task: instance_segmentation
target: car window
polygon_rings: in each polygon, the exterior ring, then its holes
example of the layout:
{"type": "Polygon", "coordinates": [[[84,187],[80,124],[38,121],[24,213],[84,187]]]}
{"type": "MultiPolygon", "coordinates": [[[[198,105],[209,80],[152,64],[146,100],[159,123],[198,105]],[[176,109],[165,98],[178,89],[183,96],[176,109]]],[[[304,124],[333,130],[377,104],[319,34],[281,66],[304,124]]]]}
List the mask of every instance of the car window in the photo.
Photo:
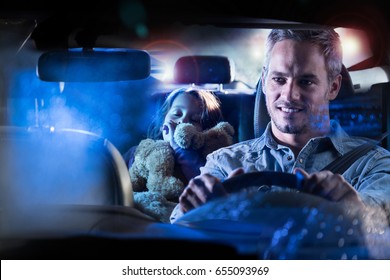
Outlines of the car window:
{"type": "MultiPolygon", "coordinates": [[[[96,44],[101,45],[111,43],[110,47],[121,47],[125,46],[146,51],[151,55],[152,62],[151,77],[140,81],[113,83],[60,83],[40,81],[36,74],[36,67],[35,63],[42,51],[34,50],[33,41],[28,40],[25,47],[20,49],[15,59],[20,61],[10,78],[10,98],[7,106],[11,123],[17,125],[34,125],[70,127],[87,129],[112,140],[121,151],[137,143],[146,133],[143,123],[150,121],[154,108],[146,104],[148,96],[157,92],[167,92],[178,86],[172,81],[174,65],[179,57],[191,55],[224,55],[229,58],[233,66],[234,83],[223,85],[224,89],[235,89],[239,92],[253,94],[263,65],[264,41],[270,29],[222,27],[209,25],[189,25],[173,24],[172,26],[151,30],[149,36],[136,39],[116,34],[108,36],[104,34],[98,37],[96,44]]],[[[368,59],[372,53],[364,32],[355,29],[341,28],[339,30],[344,49],[344,62],[347,68],[368,59]]],[[[376,78],[375,83],[387,81],[386,68],[376,68],[383,74],[351,71],[352,81],[357,89],[364,86],[366,92],[369,86],[365,81],[369,75],[376,78]]],[[[219,89],[218,85],[205,85],[212,89],[219,89]]],[[[74,40],[72,33],[69,40],[74,40]]]]}
{"type": "MultiPolygon", "coordinates": [[[[389,207],[382,205],[362,218],[359,213],[302,192],[302,176],[291,174],[294,167],[306,164],[297,153],[279,143],[270,141],[263,145],[257,134],[260,125],[271,125],[260,81],[264,62],[266,38],[273,28],[311,29],[316,28],[336,28],[342,42],[344,71],[342,93],[329,103],[330,118],[338,122],[350,136],[359,136],[359,141],[375,143],[379,153],[370,152],[368,168],[356,163],[353,176],[345,176],[343,183],[356,184],[356,193],[370,188],[370,180],[386,178],[388,172],[382,169],[368,179],[363,179],[390,148],[389,128],[390,88],[389,15],[382,5],[356,3],[345,6],[318,0],[315,6],[308,1],[277,1],[260,8],[238,1],[211,1],[205,5],[199,2],[171,1],[96,1],[85,10],[73,1],[54,4],[31,1],[19,6],[16,0],[10,8],[0,6],[0,242],[0,254],[7,259],[49,259],[54,258],[105,259],[157,260],[171,257],[168,252],[178,259],[301,259],[390,259],[389,207]],[[243,191],[221,199],[222,204],[212,201],[173,224],[162,223],[135,206],[137,193],[160,199],[159,192],[149,192],[149,186],[140,191],[133,189],[129,157],[137,158],[144,166],[161,163],[163,156],[156,156],[151,160],[136,150],[143,139],[150,138],[149,126],[173,89],[186,88],[208,89],[220,100],[223,119],[233,126],[232,144],[245,143],[250,153],[239,152],[239,159],[252,166],[247,171],[262,169],[269,159],[260,157],[260,145],[284,153],[274,165],[276,172],[262,173],[243,191]],[[77,66],[71,76],[82,81],[46,80],[39,76],[39,59],[56,51],[62,53],[64,60],[54,66],[59,74],[74,62],[66,54],[70,52],[93,53],[99,50],[108,53],[123,50],[146,52],[147,56],[140,67],[150,69],[150,74],[137,79],[129,73],[124,80],[111,80],[118,70],[115,66],[101,63],[92,67],[87,54],[83,59],[91,74],[101,74],[95,81],[85,80],[77,66]],[[199,61],[206,63],[199,67],[204,82],[199,83],[196,75],[190,76],[185,83],[178,81],[175,70],[181,58],[192,60],[194,69],[199,61]],[[231,80],[219,82],[225,73],[231,80]],[[287,186],[273,186],[287,181],[287,186]]],[[[310,140],[319,150],[334,147],[328,158],[344,155],[343,145],[350,140],[334,142],[326,135],[324,142],[318,138],[310,140]]],[[[238,167],[229,149],[220,149],[228,154],[225,158],[216,153],[209,160],[238,167]]],[[[165,206],[175,209],[180,201],[157,200],[145,205],[159,209],[165,206]]],[[[302,103],[278,108],[286,114],[304,111],[302,103]]],[[[218,275],[238,273],[236,268],[224,270],[228,263],[218,266],[218,275]]],[[[202,142],[204,146],[215,143],[221,135],[217,134],[202,142]]],[[[256,277],[269,273],[254,263],[256,277]]],[[[225,178],[221,182],[223,188],[231,184],[245,185],[225,178]]],[[[126,61],[122,65],[128,62],[130,71],[137,67],[137,60],[126,61]]],[[[382,198],[375,195],[367,201],[374,204],[382,198]]],[[[176,167],[167,163],[160,165],[174,172],[176,167]]],[[[308,157],[309,164],[316,165],[320,162],[308,157]]],[[[163,188],[166,181],[157,180],[157,186],[163,188]]],[[[214,168],[228,177],[228,170],[214,168]]],[[[179,69],[184,77],[188,69],[179,69]]],[[[160,152],[155,146],[149,152],[160,152]]],[[[169,154],[181,159],[181,154],[169,154]]],[[[146,185],[146,178],[139,180],[146,185]]],[[[246,183],[251,180],[240,177],[246,183]]]]}

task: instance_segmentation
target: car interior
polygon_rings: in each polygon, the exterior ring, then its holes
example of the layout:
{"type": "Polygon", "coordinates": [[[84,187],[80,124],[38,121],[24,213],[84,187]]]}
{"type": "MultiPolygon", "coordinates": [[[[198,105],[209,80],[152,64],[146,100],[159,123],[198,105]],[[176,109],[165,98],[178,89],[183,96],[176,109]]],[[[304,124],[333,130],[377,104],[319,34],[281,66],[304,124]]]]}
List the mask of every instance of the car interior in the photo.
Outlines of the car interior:
{"type": "MultiPolygon", "coordinates": [[[[261,54],[249,52],[253,45],[262,45],[271,28],[315,28],[332,26],[340,31],[342,41],[364,32],[362,47],[369,50],[357,58],[347,49],[342,71],[343,81],[338,97],[330,103],[331,118],[338,120],[349,134],[362,137],[389,150],[390,112],[390,19],[380,1],[356,4],[353,8],[342,1],[336,5],[321,0],[315,5],[305,1],[276,1],[282,8],[277,9],[271,5],[255,12],[252,5],[243,6],[235,1],[216,1],[213,7],[206,3],[192,3],[190,12],[186,3],[175,1],[98,1],[87,9],[74,10],[72,1],[59,4],[62,9],[36,1],[18,1],[0,7],[1,92],[0,155],[0,255],[2,259],[157,259],[177,258],[190,259],[390,259],[390,210],[376,213],[360,221],[362,213],[353,213],[313,196],[288,192],[281,196],[237,192],[227,199],[216,200],[190,212],[175,224],[160,223],[134,207],[130,174],[123,156],[127,150],[146,137],[148,125],[168,94],[175,88],[193,86],[212,90],[220,100],[224,120],[234,126],[234,143],[260,137],[270,120],[261,88],[261,54]],[[146,249],[134,253],[136,245],[146,249]]],[[[251,184],[279,184],[287,188],[296,188],[301,181],[293,174],[264,173],[254,178],[245,178],[251,184]]],[[[225,185],[233,190],[243,189],[245,182],[225,180],[225,185]]]]}

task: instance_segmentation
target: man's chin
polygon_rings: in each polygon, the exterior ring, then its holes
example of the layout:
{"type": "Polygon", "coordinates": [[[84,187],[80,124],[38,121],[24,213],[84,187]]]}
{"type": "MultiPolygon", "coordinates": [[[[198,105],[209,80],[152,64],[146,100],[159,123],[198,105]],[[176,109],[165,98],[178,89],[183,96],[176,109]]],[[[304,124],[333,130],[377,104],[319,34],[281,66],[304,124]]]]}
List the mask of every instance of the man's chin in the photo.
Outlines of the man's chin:
{"type": "Polygon", "coordinates": [[[276,123],[275,125],[278,130],[283,133],[292,134],[299,134],[303,129],[303,127],[299,125],[295,124],[287,123],[289,124],[283,123],[276,123]]]}

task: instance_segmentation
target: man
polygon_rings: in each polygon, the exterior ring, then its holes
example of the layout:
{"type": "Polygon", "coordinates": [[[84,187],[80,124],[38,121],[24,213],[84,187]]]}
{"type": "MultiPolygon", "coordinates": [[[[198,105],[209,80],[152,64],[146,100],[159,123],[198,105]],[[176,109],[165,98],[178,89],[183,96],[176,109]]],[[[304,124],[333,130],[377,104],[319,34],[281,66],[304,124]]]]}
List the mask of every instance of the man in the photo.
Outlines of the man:
{"type": "Polygon", "coordinates": [[[363,207],[368,205],[390,207],[390,152],[378,146],[352,164],[342,176],[322,169],[338,157],[364,143],[364,139],[349,137],[336,121],[329,120],[329,102],[336,98],[341,85],[342,51],[339,36],[333,29],[323,30],[271,30],[267,40],[265,62],[262,73],[262,89],[266,97],[267,109],[271,119],[264,134],[259,138],[243,142],[217,151],[209,155],[205,166],[201,168],[201,175],[191,180],[179,199],[179,203],[171,217],[171,223],[182,214],[202,205],[211,199],[228,194],[221,184],[221,180],[246,172],[261,171],[275,171],[301,174],[304,178],[304,183],[301,191],[317,195],[331,201],[340,201],[352,203],[363,207]]]}

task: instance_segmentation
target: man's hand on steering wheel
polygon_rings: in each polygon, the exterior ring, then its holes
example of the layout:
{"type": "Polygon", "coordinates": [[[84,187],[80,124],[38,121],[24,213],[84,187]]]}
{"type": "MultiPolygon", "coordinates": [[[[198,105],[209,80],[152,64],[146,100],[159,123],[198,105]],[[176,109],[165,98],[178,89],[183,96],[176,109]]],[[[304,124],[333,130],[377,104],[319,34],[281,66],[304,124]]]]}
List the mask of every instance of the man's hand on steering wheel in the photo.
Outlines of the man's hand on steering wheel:
{"type": "Polygon", "coordinates": [[[301,168],[297,168],[294,170],[294,174],[300,173],[304,178],[302,186],[301,191],[312,194],[320,196],[328,200],[336,202],[340,201],[353,203],[359,205],[363,205],[358,193],[340,174],[335,174],[330,171],[325,170],[309,174],[301,168]]]}
{"type": "MultiPolygon", "coordinates": [[[[309,174],[301,168],[296,168],[293,174],[299,174],[303,179],[301,187],[299,189],[300,191],[318,196],[330,201],[351,203],[358,207],[364,205],[355,189],[339,174],[335,174],[329,171],[321,171],[309,174]]],[[[228,193],[221,181],[215,177],[208,174],[204,174],[196,177],[191,180],[179,198],[180,210],[185,213],[204,204],[209,201],[218,197],[226,196],[228,193]]],[[[243,168],[238,168],[230,173],[227,179],[243,174],[244,172],[243,168]]]]}
{"type": "MultiPolygon", "coordinates": [[[[204,204],[210,200],[227,195],[227,193],[219,179],[215,177],[208,174],[203,174],[205,175],[200,175],[190,180],[187,186],[182,193],[179,198],[179,202],[181,211],[185,213],[204,204]]],[[[229,174],[228,179],[233,177],[244,173],[244,169],[239,168],[234,170],[229,174]]]]}

